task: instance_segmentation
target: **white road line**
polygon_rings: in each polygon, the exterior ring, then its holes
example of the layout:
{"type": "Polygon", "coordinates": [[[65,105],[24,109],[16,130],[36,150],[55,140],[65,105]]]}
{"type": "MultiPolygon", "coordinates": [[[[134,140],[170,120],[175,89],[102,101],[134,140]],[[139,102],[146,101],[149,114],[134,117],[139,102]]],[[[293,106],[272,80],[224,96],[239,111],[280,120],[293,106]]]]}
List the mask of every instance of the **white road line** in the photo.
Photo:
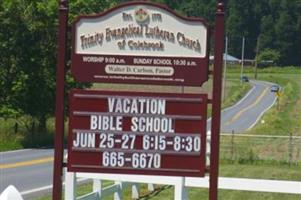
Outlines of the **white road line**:
{"type": "Polygon", "coordinates": [[[267,110],[269,110],[275,103],[277,99],[275,96],[273,103],[261,112],[260,114],[254,123],[248,128],[245,130],[249,130],[255,126],[259,120],[267,110]]]}
{"type": "MultiPolygon", "coordinates": [[[[249,130],[255,126],[259,120],[267,110],[268,110],[276,103],[277,97],[275,97],[273,103],[268,107],[260,113],[260,114],[254,123],[248,128],[246,129],[249,130]]],[[[269,86],[275,85],[275,83],[264,81],[258,81],[256,82],[261,82],[262,84],[266,84],[264,85],[271,87],[269,86]]]]}
{"type": "MultiPolygon", "coordinates": [[[[231,106],[226,108],[221,111],[222,113],[228,110],[236,107],[237,106],[249,96],[253,91],[253,89],[254,91],[256,87],[254,84],[253,87],[249,90],[247,94],[235,104],[231,106]]],[[[212,120],[211,117],[208,119],[207,118],[207,122],[210,122],[212,120]]]]}
{"type": "MultiPolygon", "coordinates": [[[[52,183],[51,185],[49,185],[33,189],[20,192],[21,195],[24,196],[22,195],[27,195],[33,193],[42,191],[52,189],[53,187],[52,183]]],[[[86,178],[81,178],[77,180],[79,181],[77,182],[81,182],[87,180],[86,178]]],[[[65,182],[63,182],[63,185],[65,185],[65,182]]]]}
{"type": "MultiPolygon", "coordinates": [[[[254,89],[255,91],[256,85],[253,85],[253,86],[247,94],[235,104],[231,106],[226,108],[221,111],[222,113],[228,110],[236,107],[240,105],[239,104],[245,100],[253,91],[254,89]]],[[[277,99],[278,98],[275,98],[272,104],[260,113],[260,114],[254,123],[248,128],[245,130],[248,130],[252,128],[257,124],[258,120],[262,117],[264,113],[272,107],[275,103],[277,99]]],[[[250,81],[256,84],[256,82],[263,85],[268,87],[273,85],[276,83],[274,83],[263,81],[255,80],[257,81],[250,81]]],[[[208,120],[207,118],[207,123],[211,121],[212,120],[210,117],[208,120]]],[[[210,126],[209,128],[211,128],[210,126]]],[[[207,128],[208,130],[208,127],[207,128]]]]}
{"type": "Polygon", "coordinates": [[[246,95],[235,104],[222,110],[222,112],[224,112],[228,110],[236,107],[244,101],[253,91],[254,89],[255,91],[256,85],[253,85],[253,86],[246,95]]]}
{"type": "MultiPolygon", "coordinates": [[[[46,186],[34,189],[21,192],[22,197],[23,195],[27,195],[33,193],[42,191],[50,189],[54,186],[53,185],[50,185],[46,186]]],[[[65,184],[64,182],[63,184],[65,184]]]]}
{"type": "MultiPolygon", "coordinates": [[[[256,85],[253,85],[253,86],[247,94],[235,104],[232,106],[228,107],[223,110],[222,111],[222,112],[227,111],[227,110],[237,106],[249,96],[253,91],[256,87],[256,85]]],[[[263,81],[256,80],[256,81],[251,80],[252,83],[260,82],[259,83],[264,85],[265,86],[270,86],[274,85],[274,83],[263,81]]]]}
{"type": "Polygon", "coordinates": [[[20,150],[16,150],[10,151],[0,152],[0,155],[13,153],[17,153],[21,152],[30,151],[34,149],[18,149],[20,150]]]}

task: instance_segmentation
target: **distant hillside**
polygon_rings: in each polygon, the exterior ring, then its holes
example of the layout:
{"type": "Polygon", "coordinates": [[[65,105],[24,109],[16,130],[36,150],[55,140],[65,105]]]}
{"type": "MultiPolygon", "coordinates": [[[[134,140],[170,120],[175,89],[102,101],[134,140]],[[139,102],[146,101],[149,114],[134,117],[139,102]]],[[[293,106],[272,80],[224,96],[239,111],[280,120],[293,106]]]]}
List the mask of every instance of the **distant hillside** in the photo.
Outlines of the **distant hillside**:
{"type": "MultiPolygon", "coordinates": [[[[301,4],[301,0],[223,0],[227,3],[226,22],[227,35],[229,39],[229,53],[237,57],[241,56],[242,37],[246,38],[245,57],[249,59],[254,59],[256,52],[256,45],[258,44],[259,55],[267,52],[272,52],[269,58],[273,57],[273,61],[280,65],[290,65],[301,66],[301,4]]],[[[210,24],[214,24],[214,19],[215,7],[217,0],[153,0],[156,2],[163,3],[183,14],[190,16],[204,17],[209,20],[210,24]]],[[[118,1],[122,3],[126,1],[118,1]]]]}

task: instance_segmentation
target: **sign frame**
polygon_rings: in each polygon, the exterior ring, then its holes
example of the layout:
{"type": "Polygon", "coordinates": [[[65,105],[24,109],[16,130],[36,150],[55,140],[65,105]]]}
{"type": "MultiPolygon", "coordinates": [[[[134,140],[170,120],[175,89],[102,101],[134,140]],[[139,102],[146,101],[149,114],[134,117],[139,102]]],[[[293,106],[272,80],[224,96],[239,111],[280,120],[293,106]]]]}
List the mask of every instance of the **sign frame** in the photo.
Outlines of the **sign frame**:
{"type": "MultiPolygon", "coordinates": [[[[63,162],[64,152],[64,113],[65,99],[64,95],[65,91],[65,83],[67,64],[67,39],[69,29],[68,26],[68,17],[69,9],[68,0],[59,0],[59,9],[58,7],[59,15],[59,22],[57,44],[58,42],[57,57],[56,89],[55,128],[55,142],[53,184],[52,199],[61,200],[62,198],[62,183],[63,169],[67,164],[63,162]]],[[[214,37],[215,41],[214,46],[214,69],[211,73],[213,76],[213,95],[212,100],[208,100],[212,105],[211,142],[210,166],[207,170],[209,173],[209,200],[218,200],[218,182],[219,148],[220,117],[221,99],[221,80],[223,60],[222,57],[223,50],[225,11],[225,6],[222,0],[217,0],[217,6],[215,16],[214,37]]],[[[125,4],[138,3],[147,3],[145,2],[131,2],[125,4]]],[[[209,51],[209,44],[208,46],[208,53],[209,51]]]]}

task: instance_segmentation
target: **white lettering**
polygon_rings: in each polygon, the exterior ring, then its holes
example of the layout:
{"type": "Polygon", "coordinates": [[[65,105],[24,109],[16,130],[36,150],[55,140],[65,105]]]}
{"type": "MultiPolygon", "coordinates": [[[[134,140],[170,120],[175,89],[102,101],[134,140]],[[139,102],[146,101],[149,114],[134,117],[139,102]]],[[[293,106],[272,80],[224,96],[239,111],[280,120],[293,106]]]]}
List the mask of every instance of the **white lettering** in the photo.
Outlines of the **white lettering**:
{"type": "Polygon", "coordinates": [[[132,103],[130,111],[132,113],[138,113],[138,107],[137,103],[138,105],[137,99],[136,99],[132,101],[132,103]]]}
{"type": "Polygon", "coordinates": [[[153,118],[147,118],[145,125],[145,128],[147,132],[152,132],[153,128],[153,120],[154,122],[153,118]]]}
{"type": "Polygon", "coordinates": [[[117,101],[115,105],[115,112],[119,113],[123,113],[124,108],[123,110],[122,106],[122,102],[121,99],[117,99],[117,101]]]}
{"type": "Polygon", "coordinates": [[[138,123],[138,118],[137,117],[133,117],[131,120],[131,125],[132,123],[131,128],[132,131],[137,131],[138,130],[138,126],[137,121],[138,123]]]}
{"type": "Polygon", "coordinates": [[[100,116],[92,115],[90,117],[90,129],[93,130],[115,130],[122,131],[122,116],[104,116],[98,115],[100,116]]]}
{"type": "Polygon", "coordinates": [[[130,103],[131,103],[129,99],[124,99],[123,104],[123,109],[125,110],[122,110],[126,113],[132,112],[130,109],[130,103]]]}
{"type": "Polygon", "coordinates": [[[109,112],[116,113],[126,113],[139,114],[143,113],[152,114],[161,114],[161,115],[165,114],[166,101],[163,99],[142,99],[131,98],[133,99],[125,98],[108,98],[108,102],[109,112]]]}
{"type": "Polygon", "coordinates": [[[156,114],[157,112],[158,107],[157,106],[157,101],[155,100],[151,100],[151,114],[156,114]]]}
{"type": "Polygon", "coordinates": [[[146,99],[139,99],[140,107],[140,113],[144,113],[145,111],[144,110],[146,99]]]}
{"type": "Polygon", "coordinates": [[[131,120],[132,125],[131,126],[131,131],[138,132],[142,132],[169,133],[174,133],[175,131],[173,127],[173,122],[171,118],[167,118],[163,117],[164,118],[154,117],[133,117],[131,120]]]}
{"type": "Polygon", "coordinates": [[[108,130],[109,128],[109,122],[112,120],[109,120],[109,116],[99,116],[100,119],[99,120],[100,124],[99,122],[99,126],[98,129],[101,130],[108,130]]]}
{"type": "Polygon", "coordinates": [[[113,112],[115,100],[115,98],[108,98],[108,104],[109,112],[113,112]]]}
{"type": "Polygon", "coordinates": [[[157,110],[158,108],[157,112],[160,114],[165,114],[166,102],[165,100],[158,100],[157,110]]]}
{"type": "Polygon", "coordinates": [[[158,133],[159,131],[160,133],[160,127],[161,119],[159,118],[155,118],[153,124],[153,128],[154,132],[158,133]]]}
{"type": "Polygon", "coordinates": [[[83,147],[94,148],[95,146],[95,134],[93,133],[76,133],[76,138],[77,139],[73,140],[73,146],[76,147],[83,147]]]}
{"type": "Polygon", "coordinates": [[[153,61],[154,65],[172,65],[172,63],[171,59],[154,59],[153,61]]]}
{"type": "Polygon", "coordinates": [[[152,59],[138,58],[134,58],[133,61],[134,64],[152,64],[152,59]]]}
{"type": "Polygon", "coordinates": [[[97,116],[95,115],[91,115],[90,118],[90,129],[92,130],[96,130],[97,128],[97,116]]]}
{"type": "Polygon", "coordinates": [[[141,117],[140,119],[139,117],[138,126],[139,131],[144,132],[145,132],[146,128],[145,127],[145,123],[146,119],[143,117],[141,117]]]}

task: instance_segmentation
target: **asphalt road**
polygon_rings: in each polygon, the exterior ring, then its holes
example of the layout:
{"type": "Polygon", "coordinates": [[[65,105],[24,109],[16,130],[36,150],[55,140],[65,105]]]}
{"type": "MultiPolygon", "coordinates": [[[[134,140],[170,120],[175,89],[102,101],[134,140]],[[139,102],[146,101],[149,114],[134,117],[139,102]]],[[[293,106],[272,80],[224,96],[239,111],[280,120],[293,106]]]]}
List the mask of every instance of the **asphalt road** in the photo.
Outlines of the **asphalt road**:
{"type": "MultiPolygon", "coordinates": [[[[261,117],[270,107],[274,105],[277,99],[275,93],[271,92],[270,87],[275,84],[267,82],[261,81],[250,81],[252,88],[241,100],[234,105],[230,107],[223,110],[221,114],[221,133],[230,133],[234,130],[234,133],[242,133],[252,128],[259,121],[261,117]]],[[[211,120],[209,119],[207,123],[207,130],[209,130],[211,126],[211,120]]]]}
{"type": "MultiPolygon", "coordinates": [[[[21,193],[25,199],[33,199],[33,197],[46,191],[51,190],[52,178],[53,154],[53,149],[26,149],[22,150],[9,152],[4,152],[0,153],[0,193],[9,185],[14,185],[21,193]]],[[[251,81],[253,87],[243,99],[233,106],[222,111],[221,128],[222,132],[242,132],[254,126],[266,110],[267,110],[275,103],[276,99],[275,95],[270,92],[271,83],[256,81],[251,81]]],[[[211,122],[209,118],[207,127],[210,127],[211,122]]]]}
{"type": "Polygon", "coordinates": [[[46,186],[51,186],[52,182],[53,160],[53,149],[26,149],[22,150],[7,152],[0,152],[0,193],[9,185],[13,185],[26,197],[27,195],[30,200],[37,192],[44,191],[49,187],[46,186]]]}

